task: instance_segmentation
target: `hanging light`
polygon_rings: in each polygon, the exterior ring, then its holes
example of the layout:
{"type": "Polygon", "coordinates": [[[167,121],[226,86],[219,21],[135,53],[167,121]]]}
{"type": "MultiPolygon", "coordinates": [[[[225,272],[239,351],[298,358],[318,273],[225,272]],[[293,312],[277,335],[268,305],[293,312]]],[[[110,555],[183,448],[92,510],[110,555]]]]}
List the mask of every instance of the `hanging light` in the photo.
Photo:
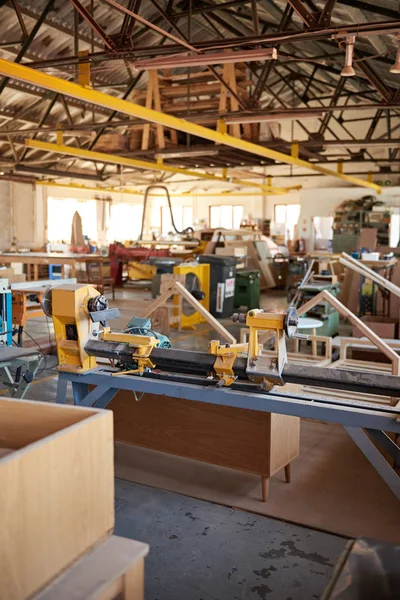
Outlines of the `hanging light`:
{"type": "Polygon", "coordinates": [[[400,72],[400,37],[398,34],[394,39],[394,41],[397,45],[396,59],[395,62],[390,69],[390,72],[394,74],[399,74],[400,72]]]}
{"type": "Polygon", "coordinates": [[[346,39],[345,63],[343,70],[341,72],[341,76],[349,77],[355,75],[355,72],[352,66],[353,58],[354,45],[355,41],[355,36],[347,36],[346,39]]]}

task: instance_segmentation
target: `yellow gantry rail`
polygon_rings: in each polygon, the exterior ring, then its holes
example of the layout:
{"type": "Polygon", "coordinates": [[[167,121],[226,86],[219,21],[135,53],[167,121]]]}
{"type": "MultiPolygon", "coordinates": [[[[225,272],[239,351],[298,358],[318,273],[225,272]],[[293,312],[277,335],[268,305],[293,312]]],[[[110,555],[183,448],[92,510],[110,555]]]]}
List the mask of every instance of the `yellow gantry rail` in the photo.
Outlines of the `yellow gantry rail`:
{"type": "Polygon", "coordinates": [[[261,189],[264,194],[280,195],[288,193],[291,188],[281,188],[264,184],[254,183],[249,181],[183,169],[150,161],[145,161],[122,157],[117,155],[87,150],[75,147],[65,145],[39,141],[28,138],[25,142],[27,147],[33,148],[39,150],[67,155],[86,160],[90,160],[136,168],[147,170],[154,170],[194,177],[202,179],[234,184],[248,187],[261,189]]]}
{"type": "MultiPolygon", "coordinates": [[[[125,194],[134,195],[142,197],[144,193],[144,190],[136,190],[132,188],[121,186],[107,186],[103,187],[82,185],[74,183],[67,183],[63,184],[50,180],[36,180],[36,185],[60,188],[69,189],[74,189],[99,193],[118,194],[125,194]]],[[[249,197],[249,192],[236,192],[229,190],[210,192],[197,192],[194,190],[183,192],[170,192],[170,197],[224,197],[228,196],[245,197],[249,197]]],[[[165,194],[154,192],[150,192],[149,195],[156,197],[160,197],[165,198],[165,194]]],[[[261,196],[266,193],[262,191],[256,191],[251,193],[252,196],[261,196]]]]}
{"type": "Polygon", "coordinates": [[[381,187],[369,181],[341,173],[277,151],[266,148],[254,143],[234,137],[225,133],[219,132],[191,122],[147,108],[126,100],[120,99],[104,93],[62,79],[0,58],[0,74],[18,80],[99,106],[149,122],[155,123],[171,129],[175,129],[189,134],[266,158],[304,168],[316,172],[341,179],[355,185],[370,188],[381,194],[381,187]]]}

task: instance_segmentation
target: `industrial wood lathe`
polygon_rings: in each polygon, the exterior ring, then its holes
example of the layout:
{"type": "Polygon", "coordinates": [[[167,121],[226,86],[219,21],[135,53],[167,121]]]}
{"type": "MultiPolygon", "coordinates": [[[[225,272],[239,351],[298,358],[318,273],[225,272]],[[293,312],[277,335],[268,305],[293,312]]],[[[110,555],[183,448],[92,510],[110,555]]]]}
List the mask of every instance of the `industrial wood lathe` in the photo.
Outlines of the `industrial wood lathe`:
{"type": "Polygon", "coordinates": [[[245,344],[226,344],[216,340],[210,341],[208,352],[194,352],[172,348],[168,338],[152,330],[150,320],[133,318],[123,331],[111,330],[108,321],[120,317],[118,309],[108,307],[108,300],[91,286],[65,285],[50,289],[46,292],[43,303],[44,312],[53,319],[58,353],[59,375],[57,402],[65,402],[67,386],[71,381],[75,403],[85,406],[106,407],[119,390],[131,390],[135,399],[147,392],[190,400],[266,412],[304,417],[341,424],[400,500],[400,478],[379,449],[377,445],[399,464],[400,448],[387,433],[400,434],[400,405],[391,406],[374,403],[373,396],[400,397],[400,377],[386,374],[362,372],[287,364],[286,338],[297,337],[298,314],[294,308],[279,313],[252,309],[246,314],[234,315],[232,319],[246,324],[249,329],[249,342],[245,344]],[[288,382],[337,390],[337,396],[311,396],[289,389],[288,382]],[[260,331],[271,331],[276,340],[276,355],[272,357],[263,353],[257,337],[260,331]],[[370,402],[350,400],[341,397],[340,390],[348,390],[372,395],[370,402]],[[108,359],[110,364],[100,364],[96,359],[108,359]]]}

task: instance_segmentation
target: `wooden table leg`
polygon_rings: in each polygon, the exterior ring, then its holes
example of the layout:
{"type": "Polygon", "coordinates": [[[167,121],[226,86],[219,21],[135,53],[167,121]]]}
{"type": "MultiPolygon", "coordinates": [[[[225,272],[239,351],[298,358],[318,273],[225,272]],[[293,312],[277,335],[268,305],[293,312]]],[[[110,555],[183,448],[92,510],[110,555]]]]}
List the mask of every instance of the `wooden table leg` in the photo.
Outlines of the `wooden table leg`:
{"type": "Polygon", "coordinates": [[[265,476],[263,476],[261,477],[262,483],[262,500],[263,502],[267,502],[268,498],[269,488],[269,477],[265,476]]]}
{"type": "Polygon", "coordinates": [[[291,464],[289,463],[284,467],[285,475],[285,479],[286,483],[290,483],[291,479],[291,464]]]}
{"type": "Polygon", "coordinates": [[[34,264],[33,267],[34,275],[34,279],[36,282],[39,278],[39,266],[38,264],[34,264]]]}

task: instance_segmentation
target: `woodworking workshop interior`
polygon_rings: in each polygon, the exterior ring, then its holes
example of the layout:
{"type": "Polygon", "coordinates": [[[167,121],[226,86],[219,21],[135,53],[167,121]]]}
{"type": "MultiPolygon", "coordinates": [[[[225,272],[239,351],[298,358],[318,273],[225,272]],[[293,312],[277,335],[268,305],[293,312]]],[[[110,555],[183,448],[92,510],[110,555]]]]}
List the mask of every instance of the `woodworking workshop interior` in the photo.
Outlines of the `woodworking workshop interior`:
{"type": "Polygon", "coordinates": [[[400,2],[391,0],[0,0],[0,600],[400,600],[400,2]]]}

